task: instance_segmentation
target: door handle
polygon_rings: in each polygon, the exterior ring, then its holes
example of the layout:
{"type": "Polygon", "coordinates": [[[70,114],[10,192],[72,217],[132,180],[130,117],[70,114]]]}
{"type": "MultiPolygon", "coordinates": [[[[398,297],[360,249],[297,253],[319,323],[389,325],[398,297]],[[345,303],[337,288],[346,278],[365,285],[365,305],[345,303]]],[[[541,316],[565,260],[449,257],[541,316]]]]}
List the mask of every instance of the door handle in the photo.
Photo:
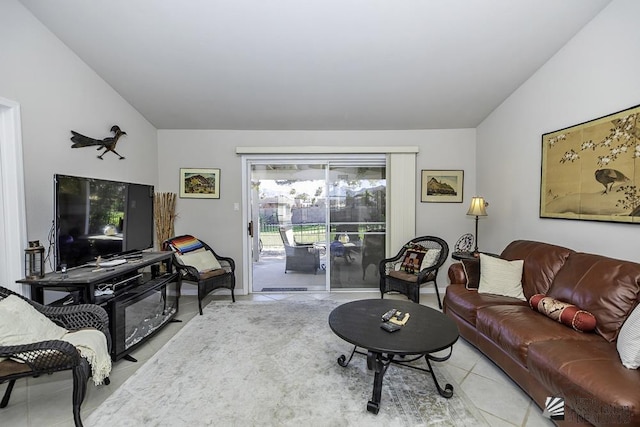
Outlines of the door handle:
{"type": "Polygon", "coordinates": [[[253,237],[253,221],[250,221],[248,225],[248,227],[247,229],[250,236],[251,237],[253,237]]]}

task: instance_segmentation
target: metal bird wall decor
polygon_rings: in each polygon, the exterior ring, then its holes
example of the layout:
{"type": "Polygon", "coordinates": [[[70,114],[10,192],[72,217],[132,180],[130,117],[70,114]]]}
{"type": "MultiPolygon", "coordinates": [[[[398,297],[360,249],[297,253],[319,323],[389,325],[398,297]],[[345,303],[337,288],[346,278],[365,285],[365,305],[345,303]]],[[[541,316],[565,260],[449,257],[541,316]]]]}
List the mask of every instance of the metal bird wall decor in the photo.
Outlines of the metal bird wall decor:
{"type": "Polygon", "coordinates": [[[110,151],[117,155],[121,159],[125,158],[115,151],[116,144],[122,135],[128,135],[116,125],[111,127],[111,132],[115,135],[101,140],[88,137],[72,130],[71,133],[74,135],[70,138],[74,143],[71,148],[78,148],[92,146],[98,146],[97,150],[105,149],[104,151],[97,157],[102,160],[105,153],[110,151]]]}

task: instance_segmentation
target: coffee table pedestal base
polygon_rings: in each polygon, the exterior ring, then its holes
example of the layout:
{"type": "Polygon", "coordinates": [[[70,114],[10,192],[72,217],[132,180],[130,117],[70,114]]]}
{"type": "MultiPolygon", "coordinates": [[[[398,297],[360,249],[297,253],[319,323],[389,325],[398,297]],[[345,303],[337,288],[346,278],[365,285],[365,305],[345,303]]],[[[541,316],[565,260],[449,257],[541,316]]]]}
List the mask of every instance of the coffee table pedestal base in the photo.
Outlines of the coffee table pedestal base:
{"type": "Polygon", "coordinates": [[[453,395],[453,386],[447,382],[444,388],[442,388],[436,377],[430,361],[442,362],[448,360],[453,352],[451,347],[449,354],[444,357],[437,357],[427,354],[413,355],[409,360],[405,357],[401,356],[402,360],[396,360],[394,354],[387,354],[371,351],[365,353],[357,350],[358,346],[355,346],[348,359],[342,354],[337,361],[340,366],[347,367],[355,353],[367,356],[367,368],[374,371],[374,381],[372,397],[367,404],[367,411],[376,414],[379,412],[380,407],[383,378],[388,368],[391,363],[417,370],[430,373],[434,383],[440,395],[446,398],[451,398],[453,395]],[[410,365],[408,364],[415,361],[424,357],[428,367],[427,369],[410,365]]]}

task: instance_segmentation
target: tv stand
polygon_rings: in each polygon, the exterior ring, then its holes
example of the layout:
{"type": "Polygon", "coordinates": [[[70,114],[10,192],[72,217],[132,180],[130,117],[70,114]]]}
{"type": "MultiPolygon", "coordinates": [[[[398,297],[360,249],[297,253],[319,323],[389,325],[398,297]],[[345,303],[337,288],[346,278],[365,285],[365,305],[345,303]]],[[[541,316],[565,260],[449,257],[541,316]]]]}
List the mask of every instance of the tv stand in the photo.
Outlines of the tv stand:
{"type": "Polygon", "coordinates": [[[103,307],[109,315],[111,339],[112,343],[111,356],[114,361],[121,358],[134,359],[128,354],[144,342],[173,319],[177,313],[180,294],[181,275],[172,268],[172,252],[140,252],[136,258],[127,259],[126,263],[112,267],[97,269],[93,266],[79,268],[65,273],[58,272],[50,273],[39,279],[23,279],[16,281],[31,286],[31,297],[35,302],[44,303],[44,290],[71,292],[73,299],[66,297],[51,304],[62,305],[85,303],[97,304],[103,307]]]}

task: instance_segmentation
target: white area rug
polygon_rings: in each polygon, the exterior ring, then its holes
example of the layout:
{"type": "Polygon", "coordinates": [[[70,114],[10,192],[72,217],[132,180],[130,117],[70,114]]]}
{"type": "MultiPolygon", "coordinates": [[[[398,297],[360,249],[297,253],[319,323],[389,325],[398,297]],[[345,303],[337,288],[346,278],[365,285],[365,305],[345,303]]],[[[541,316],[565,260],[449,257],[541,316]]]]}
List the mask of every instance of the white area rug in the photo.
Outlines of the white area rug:
{"type": "MultiPolygon", "coordinates": [[[[203,316],[196,316],[98,408],[85,421],[86,426],[203,426],[207,425],[268,426],[427,426],[471,426],[486,425],[461,391],[441,369],[436,371],[441,384],[448,382],[454,386],[454,396],[447,400],[438,394],[429,374],[395,365],[390,366],[384,379],[380,412],[376,415],[367,412],[366,405],[371,396],[374,373],[366,369],[366,358],[356,354],[346,369],[335,362],[341,354],[349,355],[353,346],[334,335],[328,325],[329,312],[339,304],[332,301],[308,302],[212,302],[205,309],[203,316]]],[[[427,366],[422,359],[419,366],[427,366]]]]}

